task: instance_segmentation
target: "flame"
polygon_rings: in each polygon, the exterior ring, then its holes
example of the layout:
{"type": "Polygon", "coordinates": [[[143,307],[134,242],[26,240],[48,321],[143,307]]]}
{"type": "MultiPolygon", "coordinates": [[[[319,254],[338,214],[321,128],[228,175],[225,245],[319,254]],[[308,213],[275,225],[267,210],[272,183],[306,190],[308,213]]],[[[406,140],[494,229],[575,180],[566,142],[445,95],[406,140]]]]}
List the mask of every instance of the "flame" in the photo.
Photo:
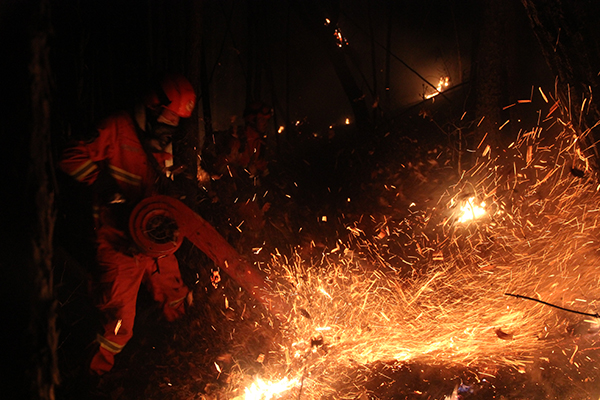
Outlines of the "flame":
{"type": "Polygon", "coordinates": [[[486,215],[486,208],[485,210],[486,203],[482,201],[479,205],[474,204],[475,197],[470,197],[461,208],[462,214],[458,220],[459,223],[463,223],[469,221],[474,220],[486,215]]]}
{"type": "Polygon", "coordinates": [[[334,36],[337,43],[337,46],[341,48],[342,47],[348,44],[347,40],[346,39],[339,28],[336,28],[334,32],[334,36]]]}
{"type": "Polygon", "coordinates": [[[298,379],[290,379],[286,377],[276,382],[266,381],[260,378],[258,378],[248,387],[245,390],[244,400],[268,400],[273,399],[287,391],[298,383],[298,379]]]}
{"type": "Polygon", "coordinates": [[[449,87],[450,81],[448,76],[444,76],[446,77],[440,77],[438,84],[436,87],[436,92],[428,94],[425,95],[425,99],[429,99],[435,96],[436,96],[449,87]]]}

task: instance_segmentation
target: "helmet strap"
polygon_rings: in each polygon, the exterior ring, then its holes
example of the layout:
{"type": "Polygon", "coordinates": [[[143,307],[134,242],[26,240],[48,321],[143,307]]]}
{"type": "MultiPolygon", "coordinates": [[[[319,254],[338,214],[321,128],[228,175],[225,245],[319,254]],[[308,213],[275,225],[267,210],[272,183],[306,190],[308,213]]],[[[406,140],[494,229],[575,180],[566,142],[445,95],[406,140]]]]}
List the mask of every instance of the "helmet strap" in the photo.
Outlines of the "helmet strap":
{"type": "Polygon", "coordinates": [[[144,130],[146,135],[149,136],[154,136],[154,131],[158,123],[157,120],[157,116],[155,111],[149,108],[146,108],[146,114],[144,130]]]}
{"type": "Polygon", "coordinates": [[[156,84],[155,90],[157,97],[159,101],[159,106],[165,106],[165,107],[171,104],[172,102],[169,98],[160,84],[156,84]]]}

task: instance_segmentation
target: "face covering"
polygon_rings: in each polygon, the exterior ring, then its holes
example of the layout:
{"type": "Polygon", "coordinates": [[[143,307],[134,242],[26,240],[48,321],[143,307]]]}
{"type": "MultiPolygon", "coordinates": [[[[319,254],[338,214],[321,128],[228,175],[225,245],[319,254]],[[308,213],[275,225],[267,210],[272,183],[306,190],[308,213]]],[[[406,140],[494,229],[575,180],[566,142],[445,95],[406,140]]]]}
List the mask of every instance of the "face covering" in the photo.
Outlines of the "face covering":
{"type": "Polygon", "coordinates": [[[174,126],[157,121],[157,117],[152,112],[148,112],[146,116],[146,132],[149,142],[154,149],[160,151],[164,151],[171,142],[173,137],[178,133],[178,126],[174,126]]]}

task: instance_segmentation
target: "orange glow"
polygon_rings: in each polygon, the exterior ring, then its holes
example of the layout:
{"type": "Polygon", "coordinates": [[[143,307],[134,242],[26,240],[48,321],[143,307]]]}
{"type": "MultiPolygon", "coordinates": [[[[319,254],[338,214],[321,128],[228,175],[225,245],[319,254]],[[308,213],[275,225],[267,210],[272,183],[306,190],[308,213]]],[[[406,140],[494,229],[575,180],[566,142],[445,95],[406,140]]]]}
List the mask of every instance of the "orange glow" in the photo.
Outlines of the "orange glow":
{"type": "Polygon", "coordinates": [[[276,382],[262,380],[259,378],[254,382],[249,387],[245,389],[245,393],[243,397],[238,397],[233,400],[269,400],[274,399],[278,396],[289,390],[299,382],[296,378],[291,380],[286,377],[276,382]]]}
{"type": "Polygon", "coordinates": [[[476,197],[470,197],[460,209],[461,213],[460,217],[458,218],[458,222],[461,223],[478,219],[487,214],[485,209],[486,203],[482,201],[479,205],[474,203],[476,197]]]}

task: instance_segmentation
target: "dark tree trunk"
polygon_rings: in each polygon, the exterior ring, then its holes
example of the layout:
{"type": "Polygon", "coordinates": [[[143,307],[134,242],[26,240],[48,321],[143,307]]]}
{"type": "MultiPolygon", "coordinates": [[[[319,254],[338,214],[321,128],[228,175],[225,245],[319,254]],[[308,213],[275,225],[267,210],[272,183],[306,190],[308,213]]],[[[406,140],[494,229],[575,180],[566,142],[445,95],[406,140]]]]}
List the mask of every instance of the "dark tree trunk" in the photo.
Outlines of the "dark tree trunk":
{"type": "Polygon", "coordinates": [[[387,112],[391,111],[392,106],[391,99],[391,93],[390,89],[391,83],[391,53],[392,33],[393,23],[394,2],[390,2],[387,9],[388,15],[387,26],[386,31],[386,44],[385,67],[384,66],[385,74],[385,107],[387,112]]]}
{"type": "Polygon", "coordinates": [[[54,399],[55,386],[59,383],[57,356],[58,333],[56,327],[56,301],[53,291],[53,272],[52,267],[53,245],[52,241],[55,219],[53,179],[49,172],[53,170],[50,148],[50,76],[49,53],[49,1],[41,0],[34,19],[34,28],[31,43],[31,60],[30,65],[31,85],[32,125],[30,149],[31,164],[28,175],[28,190],[32,195],[34,212],[31,221],[32,242],[29,262],[33,277],[32,298],[32,309],[30,326],[33,342],[33,360],[32,375],[33,395],[40,399],[54,399]]]}
{"type": "Polygon", "coordinates": [[[472,66],[472,70],[475,106],[475,118],[478,124],[475,137],[471,147],[478,146],[486,135],[488,142],[492,143],[492,147],[498,147],[496,131],[500,125],[500,118],[502,87],[502,69],[503,65],[502,50],[502,39],[501,18],[502,0],[484,0],[479,4],[482,9],[481,26],[475,52],[475,61],[472,66]]]}
{"type": "Polygon", "coordinates": [[[513,139],[512,124],[508,124],[503,130],[499,130],[506,121],[516,120],[511,114],[511,110],[503,111],[504,107],[516,101],[514,90],[516,78],[514,72],[516,68],[516,54],[512,49],[518,44],[513,41],[515,32],[513,9],[518,3],[502,0],[484,0],[478,3],[480,16],[478,36],[475,41],[471,71],[472,93],[470,100],[470,108],[475,114],[476,129],[472,141],[468,144],[468,148],[476,148],[476,154],[481,154],[488,144],[493,150],[505,148],[513,139]]]}
{"type": "MultiPolygon", "coordinates": [[[[593,0],[570,1],[552,0],[521,0],[528,14],[534,33],[538,39],[547,62],[557,78],[557,95],[562,105],[563,112],[572,121],[574,131],[579,135],[595,125],[600,119],[600,109],[592,99],[592,93],[599,93],[600,79],[598,72],[600,68],[600,28],[598,22],[600,15],[600,2],[593,0]]],[[[600,135],[596,127],[584,140],[589,144],[595,143],[600,135]]],[[[597,147],[593,146],[596,155],[598,155],[597,147]]]]}
{"type": "Polygon", "coordinates": [[[246,105],[254,101],[262,101],[269,102],[273,100],[268,98],[265,88],[270,88],[272,98],[273,92],[273,87],[268,86],[273,82],[269,80],[271,56],[269,49],[271,43],[271,39],[268,28],[271,23],[268,8],[271,6],[266,2],[259,2],[252,0],[247,0],[246,8],[247,12],[247,50],[247,72],[246,105]]]}
{"type": "Polygon", "coordinates": [[[346,60],[343,48],[339,46],[336,40],[335,31],[339,14],[338,5],[334,0],[323,4],[314,0],[312,1],[301,1],[297,3],[302,16],[307,24],[310,30],[316,34],[323,44],[340,82],[353,110],[357,128],[362,132],[368,132],[372,130],[372,125],[366,103],[364,94],[358,85],[346,60]],[[327,6],[331,9],[329,15],[326,15],[323,7],[327,6]],[[332,22],[325,24],[326,17],[332,22]]]}
{"type": "Polygon", "coordinates": [[[210,79],[208,75],[207,65],[206,44],[206,39],[202,36],[200,50],[200,90],[199,97],[202,102],[202,112],[204,123],[204,138],[208,137],[212,137],[213,132],[212,123],[212,111],[210,99],[210,88],[209,90],[210,79]]]}
{"type": "Polygon", "coordinates": [[[248,0],[246,5],[247,9],[247,49],[248,51],[246,75],[246,98],[245,103],[248,104],[257,99],[255,91],[260,87],[260,70],[257,71],[258,62],[257,53],[257,35],[258,25],[257,21],[258,15],[257,7],[253,6],[252,0],[248,0]]]}
{"type": "Polygon", "coordinates": [[[205,140],[212,137],[212,115],[209,88],[209,80],[207,66],[203,17],[206,5],[204,1],[195,1],[190,4],[189,11],[189,18],[188,47],[186,50],[188,55],[187,76],[197,93],[197,105],[192,115],[191,119],[190,128],[186,135],[187,137],[186,144],[188,148],[188,152],[192,153],[190,159],[186,159],[186,165],[194,171],[197,170],[198,162],[197,154],[199,154],[204,145],[205,140]]]}
{"type": "Polygon", "coordinates": [[[368,17],[369,31],[370,41],[371,63],[372,83],[373,87],[373,91],[372,95],[374,104],[373,105],[373,113],[372,120],[375,127],[378,123],[379,105],[379,101],[378,84],[377,79],[378,69],[376,55],[375,36],[372,17],[372,12],[373,7],[372,0],[369,0],[368,9],[368,17]]]}

